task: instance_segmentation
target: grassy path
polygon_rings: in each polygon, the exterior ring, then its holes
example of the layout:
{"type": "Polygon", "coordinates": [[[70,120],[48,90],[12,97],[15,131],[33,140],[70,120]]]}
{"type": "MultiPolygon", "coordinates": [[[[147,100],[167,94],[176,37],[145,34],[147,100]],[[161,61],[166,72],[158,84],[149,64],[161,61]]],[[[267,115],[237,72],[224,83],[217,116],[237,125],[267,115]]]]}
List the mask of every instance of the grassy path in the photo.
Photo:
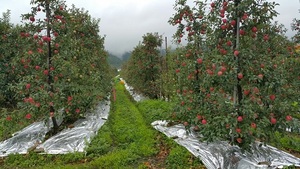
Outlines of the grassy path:
{"type": "MultiPolygon", "coordinates": [[[[165,102],[156,101],[152,100],[143,102],[138,104],[134,103],[123,85],[119,84],[116,84],[116,101],[112,103],[112,107],[110,117],[107,123],[106,129],[100,131],[97,137],[93,140],[92,145],[101,145],[110,142],[110,145],[103,149],[95,148],[92,146],[88,149],[93,150],[91,149],[106,153],[90,163],[88,167],[99,168],[203,168],[198,159],[194,157],[182,147],[178,146],[176,143],[162,135],[158,131],[154,130],[150,124],[156,118],[162,118],[170,108],[165,102]],[[106,141],[102,138],[106,137],[106,141]]],[[[93,152],[88,150],[89,153],[93,152]]]]}
{"type": "MultiPolygon", "coordinates": [[[[92,145],[101,145],[105,143],[109,143],[111,145],[104,147],[103,151],[99,149],[97,151],[102,151],[106,153],[102,156],[91,163],[91,166],[105,168],[120,168],[121,165],[124,168],[136,168],[135,164],[139,163],[138,161],[146,157],[152,156],[156,154],[157,150],[155,148],[155,139],[153,138],[155,134],[153,130],[150,126],[146,124],[144,119],[142,115],[137,108],[129,98],[125,90],[124,86],[118,84],[116,87],[116,102],[113,102],[111,110],[110,118],[107,122],[107,126],[108,130],[100,131],[99,135],[93,140],[92,145]],[[110,133],[108,136],[108,132],[110,133]]],[[[90,147],[89,153],[93,153],[92,152],[93,147],[90,147]]]]}
{"type": "Polygon", "coordinates": [[[171,108],[170,103],[157,100],[149,100],[137,103],[133,100],[122,84],[116,82],[115,86],[116,92],[116,100],[112,99],[110,115],[106,123],[101,128],[91,142],[86,150],[86,153],[72,153],[64,155],[41,155],[33,152],[26,155],[12,155],[7,158],[0,159],[0,168],[11,169],[20,168],[24,169],[29,168],[53,169],[57,168],[62,169],[120,169],[130,169],[134,168],[143,169],[158,169],[165,168],[167,169],[204,168],[200,161],[185,149],[159,132],[152,128],[151,123],[155,120],[167,119],[171,108]]]}

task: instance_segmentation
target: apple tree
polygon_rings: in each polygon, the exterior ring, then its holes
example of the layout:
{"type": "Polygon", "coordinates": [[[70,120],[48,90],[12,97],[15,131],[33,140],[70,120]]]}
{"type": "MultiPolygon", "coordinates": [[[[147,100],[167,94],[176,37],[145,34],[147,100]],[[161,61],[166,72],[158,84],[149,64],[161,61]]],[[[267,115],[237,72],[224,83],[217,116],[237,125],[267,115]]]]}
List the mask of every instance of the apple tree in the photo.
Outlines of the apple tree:
{"type": "Polygon", "coordinates": [[[54,126],[54,132],[58,127],[56,117],[61,116],[65,117],[65,122],[72,122],[82,116],[100,100],[106,96],[110,89],[110,84],[109,67],[107,61],[107,54],[104,49],[104,38],[99,36],[99,21],[92,18],[86,11],[78,9],[74,6],[68,9],[64,2],[59,0],[50,1],[48,0],[32,0],[31,3],[33,5],[31,13],[22,15],[24,27],[23,33],[29,36],[24,36],[22,41],[26,43],[25,50],[17,56],[12,64],[20,69],[21,73],[19,75],[20,82],[15,84],[13,88],[23,100],[18,105],[26,111],[27,111],[31,118],[37,119],[51,116],[54,126]]]}
{"type": "Polygon", "coordinates": [[[171,25],[177,26],[177,32],[173,35],[179,44],[186,40],[187,44],[183,53],[178,54],[176,60],[178,67],[175,71],[177,75],[178,83],[177,93],[180,100],[173,116],[182,122],[187,128],[192,127],[201,133],[205,141],[226,140],[247,150],[255,140],[267,142],[272,138],[274,131],[283,131],[292,124],[292,117],[295,112],[291,105],[296,97],[294,92],[295,86],[290,83],[289,73],[290,65],[288,58],[294,56],[293,52],[289,50],[290,43],[284,35],[284,26],[271,22],[278,13],[274,10],[276,2],[244,0],[228,1],[219,0],[211,1],[196,1],[194,6],[190,7],[185,0],[178,0],[173,8],[177,11],[170,20],[171,25]]]}
{"type": "Polygon", "coordinates": [[[122,68],[123,76],[130,85],[136,90],[142,93],[151,98],[158,98],[160,93],[160,86],[158,82],[160,75],[160,62],[161,60],[158,48],[162,45],[162,40],[158,33],[147,33],[143,38],[142,44],[140,44],[132,51],[131,56],[128,61],[126,67],[122,68]]]}

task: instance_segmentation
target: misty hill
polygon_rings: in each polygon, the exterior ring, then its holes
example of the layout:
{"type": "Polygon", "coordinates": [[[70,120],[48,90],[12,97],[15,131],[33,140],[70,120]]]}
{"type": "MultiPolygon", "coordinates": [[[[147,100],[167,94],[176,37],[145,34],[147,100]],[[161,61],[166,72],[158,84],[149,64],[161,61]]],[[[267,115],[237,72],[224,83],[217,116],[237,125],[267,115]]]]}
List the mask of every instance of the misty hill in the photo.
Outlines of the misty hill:
{"type": "Polygon", "coordinates": [[[109,54],[108,61],[109,65],[111,65],[113,67],[118,69],[119,67],[120,69],[123,62],[123,60],[116,56],[110,53],[109,54]]]}

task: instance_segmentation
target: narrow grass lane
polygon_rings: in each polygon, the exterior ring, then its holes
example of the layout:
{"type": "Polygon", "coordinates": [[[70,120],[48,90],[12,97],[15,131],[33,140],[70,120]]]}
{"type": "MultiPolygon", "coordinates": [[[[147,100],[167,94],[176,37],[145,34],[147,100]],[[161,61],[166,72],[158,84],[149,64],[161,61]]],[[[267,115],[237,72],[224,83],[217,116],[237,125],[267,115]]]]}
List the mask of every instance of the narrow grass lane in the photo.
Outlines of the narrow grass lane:
{"type": "MultiPolygon", "coordinates": [[[[100,131],[97,137],[93,140],[92,145],[99,146],[98,151],[106,153],[99,158],[91,162],[91,166],[93,166],[98,169],[101,165],[101,168],[120,168],[122,165],[122,168],[129,168],[138,167],[133,165],[138,163],[137,161],[143,158],[155,155],[158,152],[155,148],[155,138],[154,140],[155,133],[151,126],[147,125],[142,115],[134,104],[130,99],[126,93],[127,92],[124,86],[120,84],[116,84],[116,101],[112,105],[111,112],[106,126],[109,130],[100,131]],[[110,145],[106,145],[103,150],[99,150],[103,144],[107,144],[108,142],[110,145]],[[111,133],[108,136],[107,132],[111,133]],[[99,142],[96,145],[95,142],[99,142]]],[[[97,149],[93,146],[88,149],[89,154],[93,153],[93,149],[97,149]]]]}
{"type": "Polygon", "coordinates": [[[139,103],[135,103],[125,88],[124,85],[117,83],[115,87],[116,91],[116,101],[112,103],[110,116],[105,126],[99,132],[99,133],[92,143],[88,150],[89,155],[93,154],[94,151],[96,154],[103,153],[100,157],[92,161],[89,165],[90,168],[143,168],[147,169],[162,168],[204,168],[200,161],[192,155],[184,148],[178,145],[173,141],[152,128],[151,123],[155,120],[167,118],[171,109],[169,103],[156,100],[149,100],[139,103]]]}

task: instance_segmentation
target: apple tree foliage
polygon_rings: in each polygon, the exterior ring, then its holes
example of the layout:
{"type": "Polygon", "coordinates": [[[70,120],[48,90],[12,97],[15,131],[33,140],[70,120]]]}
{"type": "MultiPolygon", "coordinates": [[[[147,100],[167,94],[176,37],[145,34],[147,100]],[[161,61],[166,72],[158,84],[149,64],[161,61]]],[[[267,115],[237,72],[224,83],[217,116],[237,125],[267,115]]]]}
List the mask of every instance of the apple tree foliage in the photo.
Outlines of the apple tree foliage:
{"type": "Polygon", "coordinates": [[[187,40],[187,44],[174,59],[177,64],[176,72],[178,103],[173,116],[184,124],[188,130],[191,127],[203,135],[203,140],[209,141],[226,140],[247,150],[254,141],[268,142],[273,136],[275,131],[284,131],[293,124],[293,115],[297,112],[292,105],[298,96],[296,92],[297,86],[294,82],[298,80],[291,68],[294,64],[290,58],[298,57],[294,54],[293,45],[284,35],[284,26],[272,21],[277,14],[275,10],[276,3],[263,0],[259,1],[245,0],[233,0],[195,1],[194,6],[190,6],[186,0],[177,0],[174,6],[175,13],[168,22],[178,28],[173,38],[180,44],[187,40]]]}
{"type": "Polygon", "coordinates": [[[160,94],[160,86],[159,82],[160,72],[160,64],[161,62],[160,53],[158,49],[162,44],[162,40],[158,33],[148,33],[143,36],[143,40],[142,43],[135,47],[131,54],[131,56],[124,67],[122,69],[122,75],[126,80],[135,90],[144,94],[150,98],[158,98],[160,94]]]}
{"type": "MultiPolygon", "coordinates": [[[[299,94],[300,88],[300,76],[298,72],[300,71],[300,56],[299,58],[300,52],[300,19],[294,18],[294,19],[291,25],[292,29],[292,30],[296,31],[296,33],[292,38],[292,39],[295,44],[294,49],[295,47],[295,53],[298,57],[293,58],[292,61],[294,64],[294,66],[290,68],[292,73],[294,73],[295,76],[293,78],[297,77],[298,80],[293,82],[295,82],[295,85],[299,86],[298,87],[297,91],[299,94]]],[[[294,104],[299,109],[297,117],[298,116],[300,119],[300,109],[299,105],[300,99],[296,100],[294,104]]]]}
{"type": "Polygon", "coordinates": [[[73,121],[84,115],[86,112],[106,96],[110,89],[110,81],[109,66],[107,62],[107,53],[104,49],[104,38],[99,35],[99,20],[94,19],[83,9],[79,9],[74,6],[67,8],[64,1],[58,0],[31,0],[32,8],[30,13],[22,15],[23,19],[23,25],[19,38],[22,43],[18,52],[13,58],[9,66],[14,67],[15,73],[18,81],[11,84],[11,88],[16,92],[21,99],[18,105],[22,109],[30,114],[32,119],[38,119],[51,116],[55,128],[56,117],[60,116],[64,116],[66,121],[73,121]]]}
{"type": "Polygon", "coordinates": [[[10,63],[15,56],[18,55],[22,47],[22,42],[19,37],[22,27],[19,25],[16,26],[10,23],[10,11],[8,11],[3,13],[2,18],[0,18],[0,44],[1,42],[0,51],[0,103],[1,107],[15,107],[17,103],[18,99],[14,96],[17,94],[8,87],[12,83],[18,82],[18,78],[17,77],[15,73],[14,75],[15,69],[15,67],[10,64],[10,63]]]}

